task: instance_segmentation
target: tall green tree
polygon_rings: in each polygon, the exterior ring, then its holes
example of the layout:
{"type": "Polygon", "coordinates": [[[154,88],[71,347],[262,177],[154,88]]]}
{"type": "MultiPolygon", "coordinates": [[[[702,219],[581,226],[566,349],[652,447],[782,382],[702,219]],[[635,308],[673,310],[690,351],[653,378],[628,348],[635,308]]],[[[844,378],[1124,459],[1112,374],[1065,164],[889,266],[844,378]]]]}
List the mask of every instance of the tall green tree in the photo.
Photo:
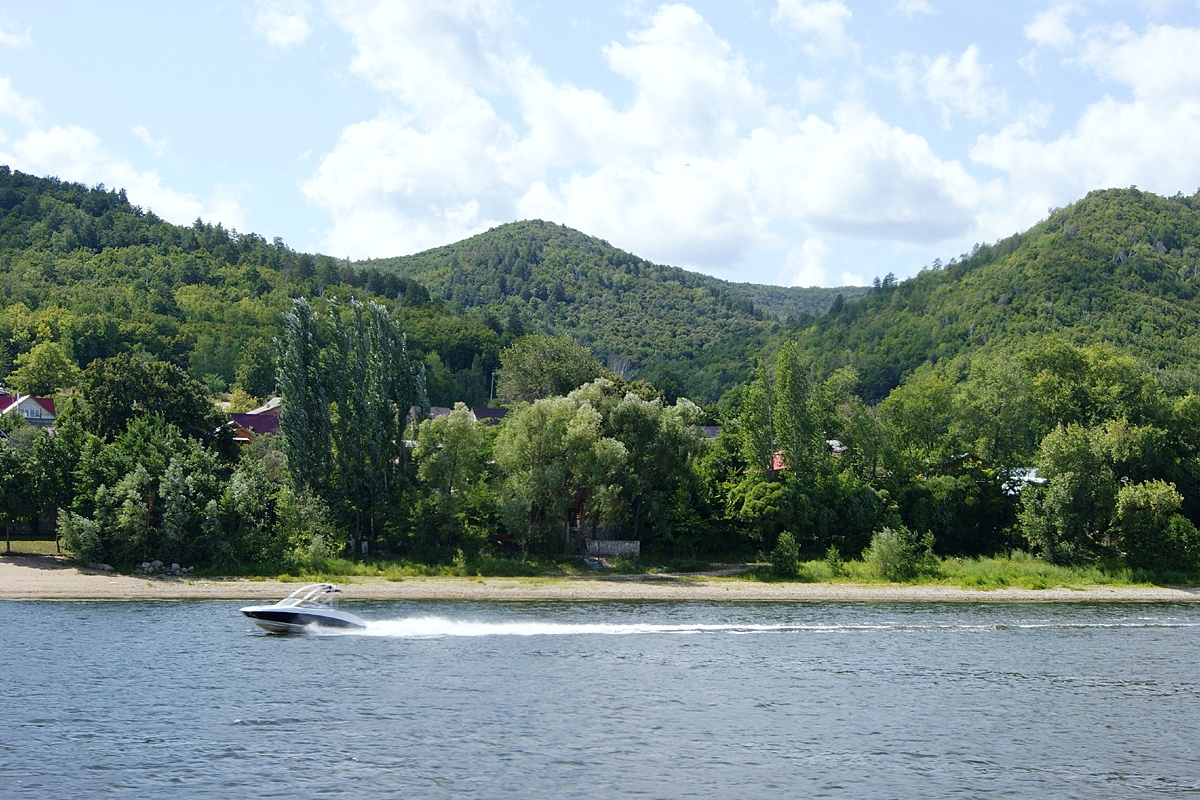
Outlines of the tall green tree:
{"type": "Polygon", "coordinates": [[[16,367],[8,376],[7,381],[21,393],[37,396],[49,396],[74,386],[80,378],[80,371],[59,342],[43,342],[34,346],[29,352],[19,355],[14,362],[16,367]]]}
{"type": "Polygon", "coordinates": [[[545,397],[562,396],[604,374],[605,369],[584,346],[565,336],[532,335],[523,337],[501,353],[501,369],[496,373],[498,395],[505,403],[531,402],[545,397]]]}
{"type": "Polygon", "coordinates": [[[578,498],[583,503],[582,516],[586,520],[605,508],[612,508],[618,491],[617,477],[627,455],[624,444],[602,435],[602,415],[587,403],[580,403],[568,397],[551,397],[536,401],[506,418],[500,428],[494,450],[497,464],[505,476],[501,499],[506,526],[525,549],[543,549],[559,553],[566,547],[567,513],[578,498]]]}
{"type": "Polygon", "coordinates": [[[253,397],[264,398],[273,393],[276,386],[276,371],[271,344],[259,337],[248,340],[242,347],[235,376],[236,385],[253,397]]]}
{"type": "Polygon", "coordinates": [[[97,359],[84,370],[78,389],[79,404],[76,419],[84,429],[106,440],[112,440],[124,432],[132,421],[150,416],[159,416],[167,423],[176,427],[185,436],[201,442],[232,461],[236,454],[225,416],[214,406],[205,387],[185,372],[174,365],[139,356],[122,353],[109,359],[97,359]]]}
{"type": "Polygon", "coordinates": [[[275,343],[277,353],[278,381],[281,396],[280,425],[289,473],[298,494],[305,491],[323,495],[329,475],[332,449],[330,411],[325,372],[321,362],[322,345],[318,338],[318,319],[306,298],[294,299],[292,310],[284,315],[283,331],[275,343]]]}

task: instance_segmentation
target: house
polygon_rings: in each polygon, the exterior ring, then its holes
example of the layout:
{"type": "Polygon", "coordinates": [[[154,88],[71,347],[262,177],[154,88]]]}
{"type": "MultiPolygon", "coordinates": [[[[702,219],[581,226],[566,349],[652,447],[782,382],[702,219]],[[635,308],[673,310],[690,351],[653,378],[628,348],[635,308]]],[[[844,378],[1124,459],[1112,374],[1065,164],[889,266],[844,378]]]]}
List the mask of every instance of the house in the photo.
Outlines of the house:
{"type": "Polygon", "coordinates": [[[249,413],[232,413],[228,415],[230,419],[228,424],[233,432],[234,441],[239,444],[247,444],[259,436],[279,434],[280,428],[280,420],[278,414],[265,413],[259,414],[249,413]]]}
{"type": "Polygon", "coordinates": [[[264,405],[245,413],[253,415],[270,415],[279,416],[282,402],[282,399],[278,397],[271,397],[264,405]]]}
{"type": "Polygon", "coordinates": [[[507,410],[500,408],[476,407],[471,409],[472,414],[476,421],[488,425],[495,425],[500,423],[507,415],[507,410]]]}
{"type": "Polygon", "coordinates": [[[37,398],[27,395],[23,396],[19,395],[14,396],[10,395],[0,395],[0,415],[20,413],[33,427],[48,428],[52,427],[56,419],[56,409],[54,400],[49,398],[37,398]]]}

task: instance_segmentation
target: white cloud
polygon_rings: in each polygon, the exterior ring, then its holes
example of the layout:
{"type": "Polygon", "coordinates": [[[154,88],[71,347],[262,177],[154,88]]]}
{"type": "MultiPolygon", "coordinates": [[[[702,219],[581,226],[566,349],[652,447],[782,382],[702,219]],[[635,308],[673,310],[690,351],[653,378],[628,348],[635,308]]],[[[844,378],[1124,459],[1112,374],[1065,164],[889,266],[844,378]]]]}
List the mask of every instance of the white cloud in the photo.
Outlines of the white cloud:
{"type": "Polygon", "coordinates": [[[783,24],[801,33],[813,35],[818,42],[805,48],[810,55],[823,57],[856,54],[857,47],[844,31],[853,14],[842,0],[778,0],[772,19],[774,23],[783,24]]]}
{"type": "Polygon", "coordinates": [[[1037,13],[1024,29],[1026,38],[1038,45],[1063,49],[1073,45],[1077,36],[1068,23],[1070,17],[1082,10],[1077,2],[1059,2],[1047,9],[1037,13]]]}
{"type": "Polygon", "coordinates": [[[911,19],[915,16],[920,14],[931,15],[936,13],[935,7],[927,0],[897,0],[893,8],[893,13],[902,13],[911,19]]]}
{"type": "Polygon", "coordinates": [[[33,125],[40,108],[36,102],[23,96],[13,88],[11,81],[6,75],[0,78],[0,115],[12,118],[25,125],[33,125]]]}
{"type": "Polygon", "coordinates": [[[1200,77],[1178,66],[1189,62],[1200,49],[1200,29],[1153,25],[1140,36],[1123,27],[1090,30],[1079,43],[1078,62],[1132,91],[1128,100],[1109,96],[1089,105],[1071,129],[1050,142],[1037,139],[1037,126],[1023,121],[1008,125],[995,134],[981,136],[970,152],[972,160],[1008,174],[1005,205],[997,205],[994,217],[984,226],[998,232],[1023,227],[1041,216],[1046,207],[1072,201],[1093,188],[1135,185],[1167,195],[1179,190],[1191,191],[1200,180],[1200,151],[1193,144],[1200,139],[1200,77]]]}
{"type": "Polygon", "coordinates": [[[15,34],[11,31],[6,30],[0,26],[0,47],[24,47],[28,44],[34,43],[34,38],[27,29],[23,34],[15,34]]]}
{"type": "Polygon", "coordinates": [[[897,59],[894,77],[908,96],[919,96],[938,106],[943,114],[944,123],[948,125],[951,114],[961,114],[973,120],[985,120],[1007,109],[1007,97],[1003,90],[992,85],[988,78],[992,67],[979,63],[979,46],[972,44],[956,59],[946,53],[933,59],[925,58],[920,62],[910,54],[904,54],[897,59]]]}
{"type": "Polygon", "coordinates": [[[160,157],[165,154],[167,143],[167,138],[155,139],[147,128],[141,124],[137,124],[131,129],[135,136],[150,148],[155,155],[160,157]]]}
{"type": "Polygon", "coordinates": [[[0,46],[4,47],[19,48],[32,44],[32,37],[29,30],[19,33],[13,33],[0,25],[0,46]]]}
{"type": "Polygon", "coordinates": [[[260,0],[250,14],[250,24],[254,31],[265,38],[270,46],[281,49],[289,49],[305,42],[312,32],[308,20],[308,15],[311,10],[308,3],[301,0],[260,0]]]}
{"type": "MultiPolygon", "coordinates": [[[[392,101],[373,118],[348,126],[303,187],[309,201],[331,213],[332,225],[321,249],[351,256],[396,255],[443,244],[515,218],[539,217],[568,224],[652,259],[731,275],[751,250],[777,250],[782,264],[784,241],[773,229],[774,219],[813,230],[817,242],[845,234],[887,241],[932,242],[971,230],[982,191],[957,162],[938,159],[924,139],[887,124],[866,109],[843,103],[828,121],[771,103],[743,58],[690,7],[678,4],[659,7],[623,40],[602,48],[605,63],[631,87],[630,101],[619,107],[600,92],[557,81],[514,44],[512,9],[497,0],[460,0],[437,6],[418,4],[332,5],[331,17],[351,34],[356,49],[352,68],[392,101]]],[[[796,87],[816,93],[825,87],[815,82],[796,87]]]]}

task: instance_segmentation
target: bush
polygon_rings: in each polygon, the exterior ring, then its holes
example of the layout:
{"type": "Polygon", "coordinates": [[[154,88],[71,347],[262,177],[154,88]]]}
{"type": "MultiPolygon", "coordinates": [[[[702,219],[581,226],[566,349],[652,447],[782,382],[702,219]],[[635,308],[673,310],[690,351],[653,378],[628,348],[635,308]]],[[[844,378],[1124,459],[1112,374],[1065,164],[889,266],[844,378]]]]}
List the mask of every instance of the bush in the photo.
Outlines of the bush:
{"type": "Polygon", "coordinates": [[[837,547],[831,545],[826,552],[824,558],[825,563],[834,577],[841,575],[845,569],[845,562],[840,552],[837,547]]]}
{"type": "Polygon", "coordinates": [[[1122,487],[1119,492],[1114,522],[1127,563],[1132,567],[1146,570],[1187,572],[1196,568],[1200,535],[1193,524],[1178,513],[1183,500],[1173,484],[1154,480],[1122,487]]]}
{"type": "Polygon", "coordinates": [[[864,559],[879,576],[894,582],[910,580],[924,574],[935,574],[938,570],[938,561],[933,552],[934,537],[930,532],[920,536],[902,525],[895,528],[885,527],[873,536],[864,559]]]}
{"type": "Polygon", "coordinates": [[[779,535],[776,545],[772,552],[770,557],[773,573],[779,578],[795,578],[799,572],[799,550],[796,540],[792,533],[785,531],[779,535]]]}

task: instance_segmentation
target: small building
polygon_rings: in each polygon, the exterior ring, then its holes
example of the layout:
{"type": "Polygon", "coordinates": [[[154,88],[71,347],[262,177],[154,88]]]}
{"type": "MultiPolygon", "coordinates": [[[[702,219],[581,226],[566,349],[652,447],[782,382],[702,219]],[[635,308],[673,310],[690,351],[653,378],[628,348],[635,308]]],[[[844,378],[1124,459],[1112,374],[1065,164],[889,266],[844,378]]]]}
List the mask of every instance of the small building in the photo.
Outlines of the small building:
{"type": "Polygon", "coordinates": [[[259,414],[250,412],[246,413],[229,413],[229,425],[233,433],[234,441],[239,444],[247,444],[260,436],[278,434],[280,430],[280,419],[278,414],[265,413],[259,414]]]}
{"type": "Polygon", "coordinates": [[[47,398],[37,398],[27,395],[0,395],[0,415],[5,415],[18,413],[24,417],[29,424],[41,428],[49,428],[53,426],[57,416],[55,403],[53,399],[47,398]]]}
{"type": "Polygon", "coordinates": [[[282,401],[280,397],[271,397],[264,405],[245,413],[253,415],[271,415],[279,417],[282,401]]]}
{"type": "Polygon", "coordinates": [[[476,421],[486,425],[495,425],[500,423],[507,415],[507,410],[502,408],[476,407],[471,409],[472,415],[476,421]]]}

